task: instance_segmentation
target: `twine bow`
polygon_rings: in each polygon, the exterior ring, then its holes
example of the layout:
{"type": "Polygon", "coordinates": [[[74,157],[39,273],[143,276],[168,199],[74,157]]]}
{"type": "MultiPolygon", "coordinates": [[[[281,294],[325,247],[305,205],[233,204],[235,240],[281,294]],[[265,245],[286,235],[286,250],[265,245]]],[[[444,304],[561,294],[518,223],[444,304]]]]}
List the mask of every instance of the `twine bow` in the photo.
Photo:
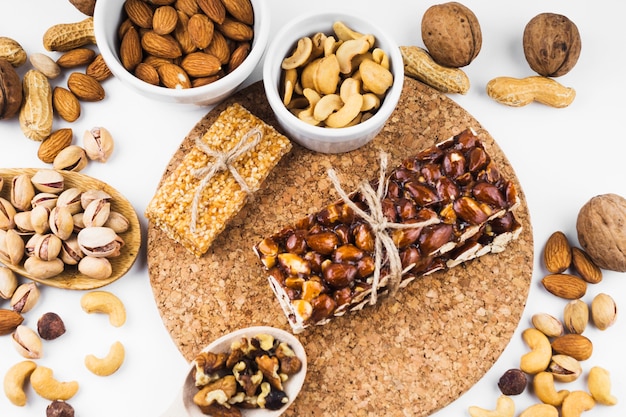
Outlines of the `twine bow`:
{"type": "Polygon", "coordinates": [[[190,229],[192,233],[195,233],[200,202],[201,195],[211,179],[220,171],[229,171],[236,181],[241,187],[243,191],[250,195],[256,190],[250,188],[243,177],[242,177],[234,166],[234,162],[245,153],[256,146],[262,138],[263,134],[261,130],[255,127],[247,132],[235,146],[228,151],[220,152],[213,149],[206,144],[199,137],[196,141],[196,147],[205,154],[216,159],[211,163],[204,167],[193,170],[192,175],[197,178],[202,178],[198,187],[195,192],[192,202],[192,208],[190,229]]]}
{"type": "Polygon", "coordinates": [[[438,223],[438,218],[415,223],[397,223],[389,221],[384,214],[381,202],[387,192],[388,182],[386,175],[388,155],[381,151],[380,158],[380,171],[377,190],[374,190],[370,183],[365,181],[360,184],[358,190],[365,199],[369,213],[362,209],[351,200],[347,193],[343,190],[333,169],[328,170],[329,178],[343,201],[358,215],[370,225],[375,237],[375,269],[373,274],[372,291],[370,297],[371,306],[377,302],[377,291],[379,287],[384,254],[386,253],[389,266],[388,276],[390,289],[394,292],[400,284],[402,275],[414,266],[410,265],[403,271],[399,250],[395,245],[389,231],[393,229],[410,229],[419,228],[438,223]]]}

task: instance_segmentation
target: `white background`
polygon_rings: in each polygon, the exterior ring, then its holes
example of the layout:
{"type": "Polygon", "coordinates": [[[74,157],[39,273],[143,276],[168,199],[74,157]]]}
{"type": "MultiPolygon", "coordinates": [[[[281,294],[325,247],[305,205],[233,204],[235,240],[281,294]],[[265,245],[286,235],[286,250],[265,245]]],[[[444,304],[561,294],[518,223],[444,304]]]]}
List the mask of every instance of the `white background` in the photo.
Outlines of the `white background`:
{"type": "MultiPolygon", "coordinates": [[[[539,282],[546,272],[539,262],[543,244],[552,231],[562,230],[576,243],[575,222],[579,208],[594,195],[611,192],[626,196],[624,102],[626,96],[623,16],[626,12],[626,3],[619,1],[554,0],[492,1],[464,0],[479,18],[483,35],[482,52],[466,70],[473,86],[466,96],[449,96],[474,116],[491,133],[510,160],[522,184],[531,213],[535,244],[535,268],[527,305],[517,331],[499,360],[475,386],[435,416],[464,416],[471,404],[493,409],[498,395],[497,380],[508,369],[518,366],[520,357],[527,349],[519,334],[530,325],[531,315],[543,311],[561,317],[565,302],[547,293],[539,282]],[[558,81],[577,90],[575,102],[563,110],[536,104],[514,109],[494,102],[485,93],[485,84],[495,76],[525,77],[533,74],[523,56],[521,38],[526,23],[537,14],[546,11],[564,14],[576,23],[582,36],[582,52],[576,67],[558,81]]],[[[44,287],[37,307],[26,315],[25,324],[34,328],[38,317],[49,310],[58,313],[65,321],[68,332],[58,340],[44,343],[44,355],[37,363],[54,368],[57,379],[79,381],[81,389],[71,402],[79,416],[159,416],[174,398],[188,368],[162,323],[150,287],[144,248],[133,268],[124,278],[105,288],[119,296],[127,306],[128,320],[122,328],[112,328],[103,315],[88,315],[81,310],[79,301],[83,293],[44,287]],[[125,344],[127,357],[121,370],[104,379],[90,374],[83,365],[83,357],[90,353],[103,357],[115,339],[125,344]]],[[[205,115],[209,108],[183,107],[153,102],[125,89],[115,78],[103,83],[108,95],[103,102],[83,104],[82,118],[70,125],[55,118],[55,128],[73,127],[76,144],[82,141],[82,132],[96,125],[108,128],[117,142],[114,154],[107,164],[92,163],[82,172],[109,183],[129,198],[139,215],[145,235],[146,222],[142,215],[171,156],[194,125],[205,115]]],[[[436,1],[356,1],[318,0],[314,2],[270,0],[272,34],[297,13],[338,8],[354,10],[385,28],[401,44],[422,45],[419,25],[424,11],[436,1]]],[[[18,40],[28,53],[43,52],[42,35],[53,24],[78,21],[84,18],[67,0],[3,2],[1,34],[18,40]]],[[[626,318],[619,316],[616,325],[601,333],[591,325],[585,333],[594,343],[594,356],[582,364],[585,371],[595,364],[610,370],[619,405],[612,407],[596,406],[587,416],[626,415],[626,363],[624,359],[626,318]]],[[[46,167],[36,156],[39,144],[24,137],[16,120],[0,121],[0,167],[46,167]]],[[[585,302],[601,291],[612,295],[619,307],[626,306],[626,275],[606,271],[602,283],[589,287],[585,302]]],[[[44,416],[48,401],[40,398],[27,385],[28,405],[16,408],[0,394],[0,416],[44,416]]],[[[0,337],[0,375],[23,358],[13,349],[9,336],[0,337]]],[[[529,391],[514,398],[518,411],[539,400],[529,391]]],[[[586,389],[585,376],[566,388],[586,389]]],[[[259,67],[250,81],[261,79],[259,67]]],[[[63,78],[52,81],[63,86],[63,78]]],[[[8,308],[8,302],[0,302],[0,307],[8,308]]]]}

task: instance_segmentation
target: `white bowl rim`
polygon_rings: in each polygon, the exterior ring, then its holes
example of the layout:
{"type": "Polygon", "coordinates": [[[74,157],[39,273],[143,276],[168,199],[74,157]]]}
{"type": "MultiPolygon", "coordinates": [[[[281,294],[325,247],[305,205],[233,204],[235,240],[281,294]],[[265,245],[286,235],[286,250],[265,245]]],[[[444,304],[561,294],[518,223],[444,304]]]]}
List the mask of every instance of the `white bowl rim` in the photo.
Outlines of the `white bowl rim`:
{"type": "MultiPolygon", "coordinates": [[[[317,142],[324,143],[335,143],[345,141],[352,141],[359,137],[369,133],[372,125],[384,124],[395,108],[402,92],[404,77],[404,69],[399,48],[395,40],[384,32],[379,30],[375,35],[378,44],[382,38],[383,43],[393,46],[390,51],[384,50],[389,56],[392,66],[391,70],[394,76],[394,83],[388,92],[383,103],[376,113],[370,119],[356,125],[342,128],[329,128],[310,125],[299,120],[282,104],[282,100],[278,92],[278,80],[272,75],[286,55],[281,52],[284,50],[289,51],[298,39],[294,39],[290,43],[285,45],[285,39],[304,21],[315,21],[322,25],[328,25],[328,32],[332,30],[332,23],[336,21],[354,22],[359,26],[378,28],[375,24],[368,20],[345,9],[336,9],[313,14],[305,12],[292,18],[290,22],[279,29],[268,46],[263,67],[263,80],[266,86],[266,97],[279,118],[297,122],[300,131],[317,142]]],[[[278,75],[280,75],[280,68],[277,69],[278,75]]]]}
{"type": "MultiPolygon", "coordinates": [[[[98,44],[98,48],[114,75],[130,83],[136,89],[151,95],[160,95],[174,99],[192,99],[197,96],[208,97],[221,94],[227,88],[223,85],[225,80],[231,85],[239,85],[245,81],[260,61],[265,52],[269,37],[271,24],[269,10],[265,0],[250,0],[254,3],[255,13],[255,33],[248,57],[232,72],[228,76],[207,85],[185,89],[174,89],[153,85],[140,80],[122,66],[114,46],[107,41],[102,45],[98,44]],[[258,15],[258,21],[263,23],[256,24],[258,15]]],[[[96,39],[108,39],[108,32],[104,24],[100,24],[98,18],[106,8],[105,3],[113,4],[117,1],[122,4],[124,0],[103,0],[97,3],[94,10],[94,32],[96,39]]]]}

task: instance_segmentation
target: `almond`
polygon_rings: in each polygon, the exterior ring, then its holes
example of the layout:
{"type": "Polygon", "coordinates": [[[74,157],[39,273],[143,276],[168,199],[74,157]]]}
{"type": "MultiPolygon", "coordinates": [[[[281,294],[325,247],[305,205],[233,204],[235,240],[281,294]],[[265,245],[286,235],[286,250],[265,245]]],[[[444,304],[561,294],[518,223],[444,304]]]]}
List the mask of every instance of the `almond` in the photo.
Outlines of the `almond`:
{"type": "Polygon", "coordinates": [[[0,309],[0,335],[6,335],[12,333],[24,320],[22,315],[12,310],[4,309],[0,309]]]}
{"type": "Polygon", "coordinates": [[[149,64],[145,63],[140,63],[135,69],[134,75],[143,81],[153,85],[159,85],[159,75],[155,67],[149,64]]]}
{"type": "Polygon", "coordinates": [[[86,74],[91,76],[97,80],[101,82],[107,79],[112,76],[112,74],[104,59],[101,54],[98,54],[91,63],[87,66],[86,70],[86,74]]]}
{"type": "Polygon", "coordinates": [[[190,38],[193,44],[200,49],[204,49],[210,44],[213,37],[214,29],[214,24],[205,14],[196,14],[190,17],[187,28],[190,38]]]}
{"type": "Polygon", "coordinates": [[[223,23],[218,25],[218,29],[223,33],[225,37],[237,41],[250,41],[253,37],[253,28],[241,22],[228,18],[226,18],[223,23]]]}
{"type": "Polygon", "coordinates": [[[205,77],[217,74],[221,68],[221,64],[218,58],[212,55],[202,52],[195,52],[185,56],[181,62],[181,66],[190,77],[205,77]]]}
{"type": "Polygon", "coordinates": [[[201,10],[213,21],[218,24],[222,24],[226,17],[226,10],[221,0],[197,0],[197,3],[201,10]]]}
{"type": "Polygon", "coordinates": [[[544,248],[543,258],[547,270],[552,273],[560,273],[566,270],[570,265],[572,257],[571,252],[571,247],[566,236],[563,232],[557,231],[552,234],[548,239],[544,248]]]}
{"type": "Polygon", "coordinates": [[[175,4],[175,8],[179,11],[184,13],[188,18],[194,14],[198,13],[199,9],[196,0],[176,0],[175,4]]]}
{"type": "Polygon", "coordinates": [[[141,38],[141,46],[143,47],[144,51],[152,55],[163,58],[178,58],[183,54],[180,46],[174,37],[170,35],[160,35],[153,31],[146,31],[141,38]]]}
{"type": "Polygon", "coordinates": [[[254,22],[254,14],[252,5],[250,0],[221,0],[223,3],[226,9],[235,19],[240,21],[248,25],[252,25],[254,22]]]}
{"type": "Polygon", "coordinates": [[[177,65],[173,64],[162,64],[157,70],[162,84],[169,88],[182,89],[191,87],[191,83],[189,77],[181,67],[177,65]]]}
{"type": "Polygon", "coordinates": [[[572,247],[572,264],[577,273],[587,282],[593,284],[599,283],[602,279],[602,271],[591,259],[585,251],[577,247],[572,247]]]}
{"type": "Polygon", "coordinates": [[[578,360],[582,361],[590,358],[593,351],[593,346],[591,341],[586,337],[581,334],[568,334],[555,338],[551,344],[553,350],[558,354],[566,355],[578,360]]]}
{"type": "Polygon", "coordinates": [[[587,284],[582,278],[569,274],[551,274],[544,277],[542,281],[543,286],[551,293],[556,296],[566,299],[577,299],[582,297],[586,294],[587,284]]]}
{"type": "Polygon", "coordinates": [[[153,11],[151,7],[145,1],[139,0],[126,0],[124,4],[124,9],[130,20],[135,24],[140,27],[145,29],[149,29],[152,27],[153,11]]]}
{"type": "Polygon", "coordinates": [[[94,50],[87,48],[78,48],[71,50],[64,53],[57,59],[56,63],[62,68],[73,68],[81,66],[87,65],[92,62],[96,55],[96,53],[94,50]]]}
{"type": "Polygon", "coordinates": [[[140,38],[137,30],[133,27],[129,27],[125,32],[122,38],[120,46],[120,59],[125,69],[132,72],[135,68],[142,60],[143,55],[140,38]]]}
{"type": "Polygon", "coordinates": [[[51,135],[40,144],[37,155],[38,155],[39,159],[45,163],[52,163],[58,154],[72,143],[73,137],[73,132],[71,128],[61,128],[52,133],[51,135]]]}
{"type": "Polygon", "coordinates": [[[67,83],[69,90],[76,95],[79,100],[90,101],[99,101],[105,98],[105,92],[101,84],[97,80],[90,76],[79,72],[75,72],[69,75],[67,83]]]}
{"type": "Polygon", "coordinates": [[[204,51],[208,53],[217,57],[220,61],[224,65],[229,63],[230,59],[231,52],[228,43],[223,35],[218,31],[214,31],[213,39],[209,45],[204,51]]]}
{"type": "Polygon", "coordinates": [[[74,122],[80,117],[81,111],[80,103],[77,97],[70,91],[62,87],[58,86],[53,89],[53,95],[52,99],[53,107],[59,117],[68,122],[74,122]]]}
{"type": "Polygon", "coordinates": [[[178,20],[178,14],[176,10],[171,6],[161,6],[156,9],[153,16],[153,21],[152,23],[153,29],[157,34],[164,35],[173,32],[177,24],[178,20]]]}
{"type": "Polygon", "coordinates": [[[189,17],[185,13],[181,11],[177,11],[178,15],[178,22],[174,31],[173,35],[176,39],[180,45],[184,53],[187,54],[191,53],[197,50],[197,48],[192,41],[188,31],[188,27],[189,17]]]}
{"type": "Polygon", "coordinates": [[[243,42],[233,51],[230,59],[228,67],[228,71],[231,72],[235,70],[239,65],[241,65],[248,55],[250,50],[250,44],[247,42],[243,42]]]}

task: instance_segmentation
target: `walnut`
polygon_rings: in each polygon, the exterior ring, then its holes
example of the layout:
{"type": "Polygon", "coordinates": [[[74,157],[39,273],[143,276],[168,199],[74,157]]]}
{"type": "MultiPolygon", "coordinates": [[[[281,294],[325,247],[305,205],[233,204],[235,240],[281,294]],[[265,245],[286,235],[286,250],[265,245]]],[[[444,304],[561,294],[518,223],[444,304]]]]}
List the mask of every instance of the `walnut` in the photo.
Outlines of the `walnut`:
{"type": "Polygon", "coordinates": [[[11,118],[17,114],[21,105],[23,97],[22,83],[18,74],[11,64],[5,58],[0,58],[0,120],[11,118]]]}
{"type": "Polygon", "coordinates": [[[577,26],[565,16],[552,13],[541,13],[529,21],[524,30],[523,37],[523,48],[526,59],[532,70],[543,76],[556,77],[566,74],[575,66],[581,51],[581,39],[577,26]]]}
{"type": "Polygon", "coordinates": [[[69,0],[70,3],[74,6],[82,13],[89,16],[93,16],[94,10],[96,4],[96,0],[69,0]]]}
{"type": "Polygon", "coordinates": [[[596,265],[601,268],[621,272],[626,272],[626,199],[616,194],[603,194],[591,198],[586,204],[582,206],[579,212],[576,225],[579,243],[596,265]]]}
{"type": "Polygon", "coordinates": [[[480,51],[482,44],[482,32],[477,17],[468,7],[456,2],[450,2],[434,5],[427,9],[423,16],[421,24],[421,31],[423,42],[434,61],[443,66],[458,68],[468,65],[474,60],[480,51]]]}

